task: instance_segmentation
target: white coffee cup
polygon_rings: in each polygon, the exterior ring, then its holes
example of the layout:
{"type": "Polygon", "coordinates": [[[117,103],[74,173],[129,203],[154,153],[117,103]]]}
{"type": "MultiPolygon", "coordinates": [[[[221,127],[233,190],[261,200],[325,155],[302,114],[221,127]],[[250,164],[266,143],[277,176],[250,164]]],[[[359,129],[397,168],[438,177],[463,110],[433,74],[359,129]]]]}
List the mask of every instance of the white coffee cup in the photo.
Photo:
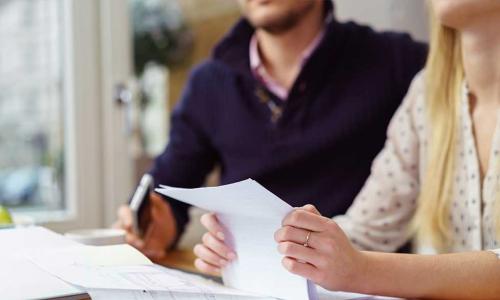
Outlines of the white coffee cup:
{"type": "Polygon", "coordinates": [[[112,245],[123,244],[126,242],[125,239],[126,231],[119,229],[104,228],[102,229],[88,229],[76,230],[70,231],[65,234],[66,237],[77,242],[88,245],[100,246],[107,245],[112,245]]]}

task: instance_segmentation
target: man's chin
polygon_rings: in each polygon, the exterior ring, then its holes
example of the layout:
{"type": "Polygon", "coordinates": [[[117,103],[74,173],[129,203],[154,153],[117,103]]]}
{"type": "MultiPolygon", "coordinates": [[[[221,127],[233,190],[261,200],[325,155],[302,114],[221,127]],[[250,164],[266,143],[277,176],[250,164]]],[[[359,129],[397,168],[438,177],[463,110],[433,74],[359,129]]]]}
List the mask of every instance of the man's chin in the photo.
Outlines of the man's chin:
{"type": "Polygon", "coordinates": [[[297,22],[295,18],[290,15],[282,17],[251,18],[247,18],[252,26],[256,29],[259,29],[270,33],[277,34],[287,31],[294,27],[297,22]]]}

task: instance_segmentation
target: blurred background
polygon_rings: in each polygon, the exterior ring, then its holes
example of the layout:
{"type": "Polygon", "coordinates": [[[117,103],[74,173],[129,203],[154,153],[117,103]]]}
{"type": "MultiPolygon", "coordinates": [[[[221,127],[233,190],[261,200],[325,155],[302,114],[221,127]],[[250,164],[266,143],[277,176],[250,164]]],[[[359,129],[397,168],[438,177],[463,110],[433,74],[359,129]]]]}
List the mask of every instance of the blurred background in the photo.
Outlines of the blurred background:
{"type": "MultiPolygon", "coordinates": [[[[0,0],[0,204],[9,208],[17,222],[42,224],[61,232],[77,228],[91,228],[109,226],[115,219],[117,206],[127,201],[141,175],[148,170],[155,155],[161,152],[168,141],[169,115],[185,84],[190,68],[210,55],[211,49],[240,16],[237,0],[0,0]]],[[[353,19],[360,23],[369,24],[380,30],[408,31],[415,39],[426,41],[427,21],[425,17],[425,0],[336,0],[337,18],[344,21],[353,19]]],[[[180,245],[188,248],[202,231],[194,221],[180,245]]],[[[207,180],[207,184],[217,184],[217,170],[207,180]]],[[[200,211],[192,211],[196,221],[200,211]]]]}

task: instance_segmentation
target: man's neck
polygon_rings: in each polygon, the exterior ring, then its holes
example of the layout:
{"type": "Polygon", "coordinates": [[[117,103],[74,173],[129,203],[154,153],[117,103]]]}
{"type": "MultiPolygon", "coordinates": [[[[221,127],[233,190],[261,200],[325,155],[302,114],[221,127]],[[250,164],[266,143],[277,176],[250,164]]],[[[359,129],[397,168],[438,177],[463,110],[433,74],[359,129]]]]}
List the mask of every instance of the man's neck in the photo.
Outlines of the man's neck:
{"type": "Polygon", "coordinates": [[[321,31],[324,25],[323,10],[323,6],[318,6],[306,15],[292,28],[285,32],[275,33],[267,32],[262,29],[257,29],[256,32],[260,56],[267,71],[276,80],[285,87],[290,88],[298,74],[301,66],[301,55],[321,31]]]}
{"type": "Polygon", "coordinates": [[[461,32],[461,40],[465,73],[470,88],[478,102],[498,106],[500,103],[500,36],[497,29],[500,28],[500,16],[497,14],[483,18],[476,23],[461,32]]]}

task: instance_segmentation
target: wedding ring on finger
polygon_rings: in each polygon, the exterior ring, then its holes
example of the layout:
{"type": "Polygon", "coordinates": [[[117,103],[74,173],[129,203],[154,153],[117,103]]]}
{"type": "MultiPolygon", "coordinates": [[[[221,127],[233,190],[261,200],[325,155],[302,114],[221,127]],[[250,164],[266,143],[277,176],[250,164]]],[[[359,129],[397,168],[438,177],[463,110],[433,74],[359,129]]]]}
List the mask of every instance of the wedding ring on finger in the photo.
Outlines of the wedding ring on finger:
{"type": "Polygon", "coordinates": [[[305,247],[309,247],[309,243],[310,237],[312,232],[310,231],[309,231],[306,237],[305,241],[303,245],[305,247]]]}

